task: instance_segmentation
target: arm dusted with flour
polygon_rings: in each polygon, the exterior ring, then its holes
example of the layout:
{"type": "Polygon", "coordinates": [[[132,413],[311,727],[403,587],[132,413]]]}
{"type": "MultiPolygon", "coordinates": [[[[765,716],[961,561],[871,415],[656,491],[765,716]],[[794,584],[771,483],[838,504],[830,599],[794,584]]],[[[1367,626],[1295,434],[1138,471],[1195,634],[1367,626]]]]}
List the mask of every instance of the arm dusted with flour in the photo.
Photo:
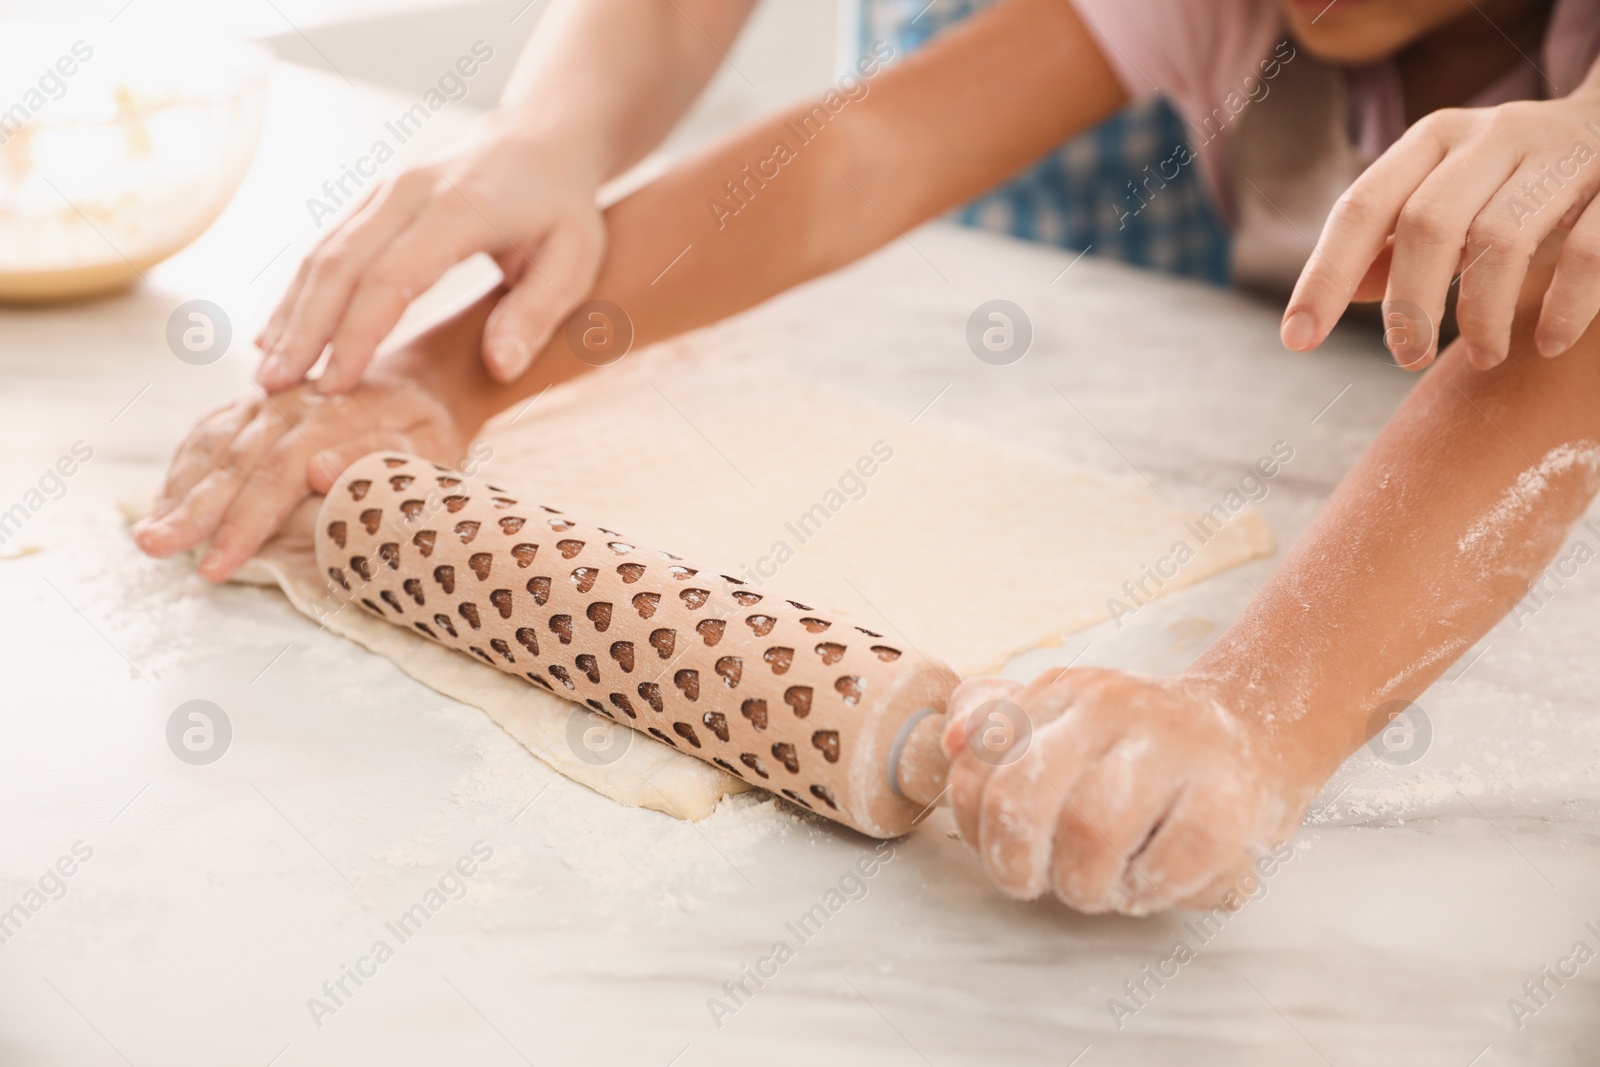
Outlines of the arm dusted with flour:
{"type": "Polygon", "coordinates": [[[1141,913],[1181,903],[1226,904],[1250,858],[1289,836],[1327,777],[1395,711],[1417,696],[1520,601],[1600,487],[1600,327],[1591,328],[1564,360],[1538,359],[1533,334],[1552,268],[1532,271],[1514,322],[1511,358],[1489,372],[1473,370],[1459,341],[1421,381],[1242,616],[1184,675],[1154,680],[1092,667],[1048,672],[1029,685],[984,678],[965,683],[952,700],[947,749],[959,754],[952,772],[953,802],[961,827],[1001,889],[1021,897],[1051,891],[1081,910],[1141,913]],[[994,713],[997,699],[1024,707],[1034,727],[1031,748],[1010,766],[991,767],[966,748],[966,736],[994,713]]]}

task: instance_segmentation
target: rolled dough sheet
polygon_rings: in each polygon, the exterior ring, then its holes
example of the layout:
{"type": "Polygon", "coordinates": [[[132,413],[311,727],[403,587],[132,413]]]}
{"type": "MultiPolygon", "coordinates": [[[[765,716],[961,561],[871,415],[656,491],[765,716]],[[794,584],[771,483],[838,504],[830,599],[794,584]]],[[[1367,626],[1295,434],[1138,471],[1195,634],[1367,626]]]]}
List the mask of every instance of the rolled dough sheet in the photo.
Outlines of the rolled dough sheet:
{"type": "Polygon", "coordinates": [[[1122,481],[975,434],[911,423],[901,416],[814,391],[756,361],[741,363],[682,344],[632,357],[491,423],[483,439],[493,450],[483,473],[534,498],[771,591],[878,626],[965,675],[998,669],[1009,657],[1110,619],[1109,598],[1133,606],[1123,583],[1144,579],[1146,590],[1162,595],[1274,550],[1272,533],[1257,513],[1243,509],[1203,544],[1190,526],[1196,515],[1162,499],[1132,475],[1122,481]],[[1195,555],[1159,587],[1145,575],[1182,540],[1195,555]]]}
{"type": "MultiPolygon", "coordinates": [[[[911,424],[902,417],[814,391],[755,362],[708,361],[683,344],[635,355],[492,421],[476,448],[483,474],[532,498],[767,589],[882,629],[966,675],[998,667],[1010,656],[1107,619],[1107,601],[1183,540],[1196,552],[1157,592],[1166,593],[1273,550],[1273,536],[1257,514],[1243,510],[1202,545],[1187,524],[1196,517],[1131,480],[1121,481],[979,437],[911,424]]],[[[592,713],[354,609],[324,617],[327,628],[385,657],[427,686],[482,709],[534,754],[562,773],[620,802],[697,820],[746,783],[640,734],[617,762],[598,767],[579,758],[568,738],[586,728],[619,729],[592,713]]],[[[278,585],[303,613],[324,595],[309,539],[316,501],[308,501],[240,578],[278,585]]]]}

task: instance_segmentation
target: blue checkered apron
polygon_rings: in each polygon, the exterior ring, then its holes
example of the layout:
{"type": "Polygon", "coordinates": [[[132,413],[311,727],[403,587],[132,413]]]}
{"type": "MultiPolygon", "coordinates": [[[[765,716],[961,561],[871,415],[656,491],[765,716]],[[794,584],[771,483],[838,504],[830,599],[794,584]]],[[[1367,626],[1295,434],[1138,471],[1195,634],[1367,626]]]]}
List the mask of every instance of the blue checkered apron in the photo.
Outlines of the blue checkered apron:
{"type": "MultiPolygon", "coordinates": [[[[1193,166],[1184,168],[1153,197],[1141,196],[1136,182],[1147,165],[1153,169],[1187,139],[1183,122],[1167,101],[1158,98],[1133,106],[1061,146],[1031,168],[957,210],[953,216],[962,223],[1226,285],[1229,281],[1229,236],[1193,166]]],[[[858,28],[854,43],[863,53],[876,42],[886,41],[902,56],[994,0],[858,0],[859,8],[850,14],[858,28]]]]}

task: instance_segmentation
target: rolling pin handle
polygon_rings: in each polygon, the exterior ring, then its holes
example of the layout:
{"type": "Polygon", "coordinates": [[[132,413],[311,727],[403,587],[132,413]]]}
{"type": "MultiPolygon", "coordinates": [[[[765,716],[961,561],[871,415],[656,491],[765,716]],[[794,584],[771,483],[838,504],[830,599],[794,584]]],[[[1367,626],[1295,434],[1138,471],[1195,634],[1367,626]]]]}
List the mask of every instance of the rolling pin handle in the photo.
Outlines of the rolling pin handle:
{"type": "Polygon", "coordinates": [[[886,771],[889,788],[896,795],[920,805],[931,806],[943,792],[949,764],[942,751],[941,740],[946,722],[944,714],[931,707],[922,707],[906,718],[897,734],[889,752],[886,771]]]}

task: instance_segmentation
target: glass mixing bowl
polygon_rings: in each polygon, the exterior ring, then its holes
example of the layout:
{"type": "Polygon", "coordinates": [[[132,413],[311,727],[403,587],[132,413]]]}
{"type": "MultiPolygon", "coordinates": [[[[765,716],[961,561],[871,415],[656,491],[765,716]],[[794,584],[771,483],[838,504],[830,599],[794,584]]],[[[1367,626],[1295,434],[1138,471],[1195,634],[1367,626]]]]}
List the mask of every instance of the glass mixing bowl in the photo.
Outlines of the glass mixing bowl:
{"type": "Polygon", "coordinates": [[[15,21],[0,29],[0,302],[37,303],[89,297],[126,288],[148,268],[187,246],[213,222],[236,192],[253,157],[263,124],[270,53],[261,47],[207,31],[188,29],[114,29],[102,24],[15,21]]]}

